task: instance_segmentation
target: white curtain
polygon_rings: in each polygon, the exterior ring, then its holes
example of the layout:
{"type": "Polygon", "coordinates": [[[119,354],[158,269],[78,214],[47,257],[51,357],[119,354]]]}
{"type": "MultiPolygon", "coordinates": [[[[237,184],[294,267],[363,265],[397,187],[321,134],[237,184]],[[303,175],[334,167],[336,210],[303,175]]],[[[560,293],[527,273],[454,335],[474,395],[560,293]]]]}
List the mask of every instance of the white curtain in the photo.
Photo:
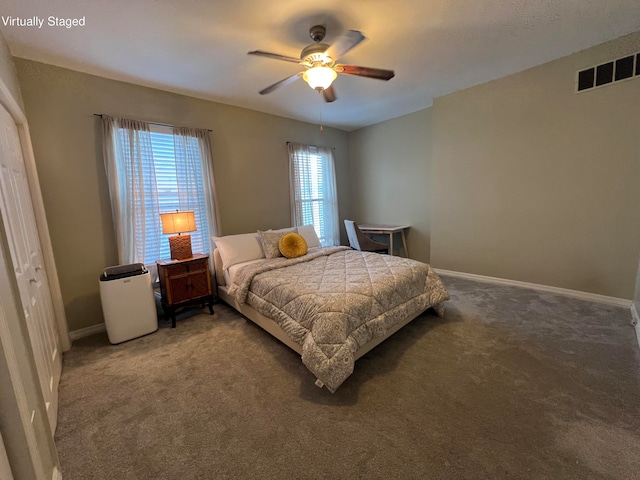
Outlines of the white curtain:
{"type": "Polygon", "coordinates": [[[174,127],[174,145],[178,178],[183,177],[189,181],[178,183],[179,194],[181,209],[194,210],[196,217],[196,225],[203,225],[202,229],[198,228],[198,232],[192,232],[192,236],[197,233],[201,238],[202,246],[207,245],[207,252],[213,251],[212,239],[220,230],[218,220],[217,200],[212,163],[210,138],[208,130],[180,127],[174,127]],[[199,183],[198,174],[201,174],[204,202],[200,202],[200,207],[192,200],[198,197],[191,190],[199,183]],[[190,206],[182,208],[182,204],[190,206]]]}
{"type": "Polygon", "coordinates": [[[148,124],[140,121],[103,116],[104,158],[108,181],[120,264],[144,262],[147,248],[157,246],[158,250],[161,239],[161,222],[158,214],[157,187],[151,137],[148,124]]]}
{"type": "Polygon", "coordinates": [[[167,236],[162,234],[160,214],[166,211],[162,209],[159,194],[166,204],[167,195],[173,195],[158,191],[158,182],[169,175],[172,179],[175,171],[175,184],[177,188],[177,198],[170,198],[172,206],[181,210],[194,210],[197,230],[191,233],[194,252],[207,253],[211,250],[211,238],[218,232],[210,140],[207,130],[180,128],[169,129],[162,139],[155,137],[149,124],[139,121],[103,116],[104,157],[109,186],[120,264],[143,263],[155,274],[155,260],[168,257],[161,250],[168,250],[167,236]],[[176,161],[166,162],[167,135],[173,135],[173,157],[176,161]],[[160,152],[154,161],[154,137],[160,152]]]}
{"type": "Polygon", "coordinates": [[[292,222],[293,226],[314,225],[321,242],[324,246],[340,244],[338,205],[333,148],[319,147],[288,142],[290,170],[290,193],[292,222]]]}

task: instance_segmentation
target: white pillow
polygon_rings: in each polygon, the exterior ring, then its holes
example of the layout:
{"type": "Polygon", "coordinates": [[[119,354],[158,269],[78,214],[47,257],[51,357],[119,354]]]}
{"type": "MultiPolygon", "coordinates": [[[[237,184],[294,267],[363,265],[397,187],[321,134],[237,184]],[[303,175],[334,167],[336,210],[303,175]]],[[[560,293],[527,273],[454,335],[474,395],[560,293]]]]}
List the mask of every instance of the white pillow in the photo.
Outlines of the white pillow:
{"type": "Polygon", "coordinates": [[[297,233],[297,227],[286,227],[288,228],[284,228],[275,230],[271,229],[267,230],[267,232],[281,233],[285,234],[286,233],[297,233]]]}
{"type": "Polygon", "coordinates": [[[297,227],[298,232],[305,240],[307,244],[308,248],[322,247],[318,237],[313,225],[307,225],[305,226],[297,227]]]}
{"type": "Polygon", "coordinates": [[[231,235],[220,237],[212,237],[220,254],[223,265],[223,269],[227,269],[236,264],[258,259],[265,257],[257,233],[249,233],[245,234],[231,235]]]}

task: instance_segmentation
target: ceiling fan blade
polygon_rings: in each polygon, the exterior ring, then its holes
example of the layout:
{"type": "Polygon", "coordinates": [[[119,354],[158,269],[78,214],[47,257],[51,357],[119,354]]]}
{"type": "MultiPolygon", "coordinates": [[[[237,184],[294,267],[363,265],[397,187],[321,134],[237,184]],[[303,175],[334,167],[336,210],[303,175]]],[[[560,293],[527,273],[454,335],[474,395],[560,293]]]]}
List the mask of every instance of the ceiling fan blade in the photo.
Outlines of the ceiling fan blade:
{"type": "Polygon", "coordinates": [[[324,99],[327,103],[329,103],[334,102],[337,98],[333,85],[332,85],[322,91],[324,99]]]}
{"type": "Polygon", "coordinates": [[[291,57],[264,51],[256,50],[248,52],[248,55],[252,55],[261,56],[274,59],[286,61],[299,64],[301,61],[297,58],[291,57]]]}
{"type": "Polygon", "coordinates": [[[271,85],[260,91],[259,90],[259,94],[263,95],[267,94],[280,87],[286,85],[290,84],[297,80],[301,75],[302,77],[303,71],[293,75],[271,85]]]}
{"type": "Polygon", "coordinates": [[[324,52],[329,57],[334,61],[336,61],[366,38],[360,31],[350,30],[342,35],[324,52]]]}
{"type": "Polygon", "coordinates": [[[357,66],[349,65],[336,65],[335,70],[337,73],[353,75],[382,80],[388,81],[395,76],[394,71],[381,69],[357,66]]]}

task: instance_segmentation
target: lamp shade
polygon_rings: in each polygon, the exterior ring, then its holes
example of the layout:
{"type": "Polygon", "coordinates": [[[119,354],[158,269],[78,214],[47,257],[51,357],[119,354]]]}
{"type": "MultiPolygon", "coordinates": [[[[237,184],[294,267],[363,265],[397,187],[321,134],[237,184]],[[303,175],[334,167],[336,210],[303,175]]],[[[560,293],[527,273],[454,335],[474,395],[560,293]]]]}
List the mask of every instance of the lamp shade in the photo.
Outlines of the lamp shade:
{"type": "Polygon", "coordinates": [[[177,211],[179,212],[161,213],[162,230],[163,234],[174,234],[195,231],[196,230],[195,220],[193,211],[177,211]]]}
{"type": "Polygon", "coordinates": [[[332,68],[321,66],[313,67],[307,70],[303,74],[303,78],[313,89],[321,90],[329,88],[337,76],[337,73],[332,68]]]}

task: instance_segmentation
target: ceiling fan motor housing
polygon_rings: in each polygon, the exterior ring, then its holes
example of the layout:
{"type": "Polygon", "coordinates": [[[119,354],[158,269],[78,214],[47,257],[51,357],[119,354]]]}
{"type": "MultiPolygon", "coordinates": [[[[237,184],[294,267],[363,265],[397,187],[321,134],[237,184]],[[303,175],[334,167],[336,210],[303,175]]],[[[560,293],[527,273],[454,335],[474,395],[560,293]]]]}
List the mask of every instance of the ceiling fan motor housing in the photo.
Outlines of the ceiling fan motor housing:
{"type": "Polygon", "coordinates": [[[322,43],[317,43],[309,45],[302,50],[300,55],[300,59],[306,63],[311,65],[319,62],[325,64],[330,64],[333,60],[323,54],[329,47],[329,45],[322,43]]]}

